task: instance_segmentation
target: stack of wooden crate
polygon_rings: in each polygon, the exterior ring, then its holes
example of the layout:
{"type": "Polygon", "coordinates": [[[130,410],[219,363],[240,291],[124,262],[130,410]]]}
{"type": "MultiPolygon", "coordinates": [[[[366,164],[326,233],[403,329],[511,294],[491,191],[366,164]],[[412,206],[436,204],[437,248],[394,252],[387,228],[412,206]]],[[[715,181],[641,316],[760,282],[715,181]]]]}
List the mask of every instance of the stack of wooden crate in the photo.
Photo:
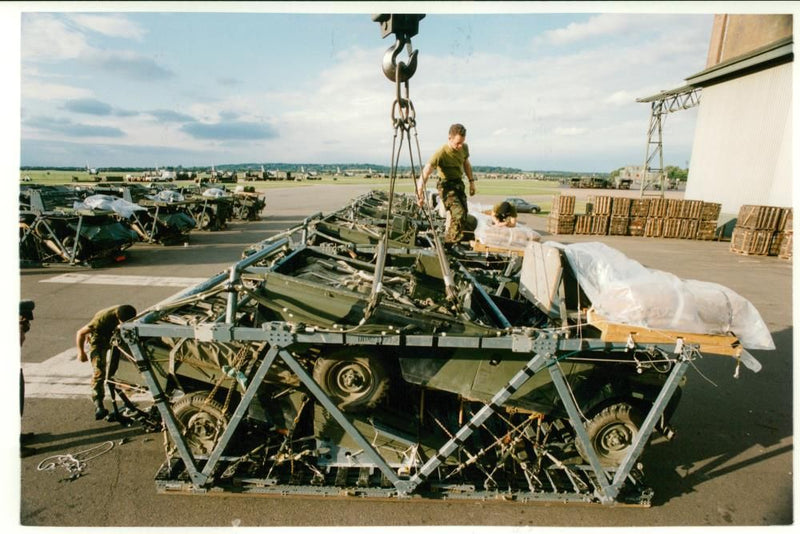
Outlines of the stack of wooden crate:
{"type": "Polygon", "coordinates": [[[645,227],[650,205],[650,199],[646,198],[639,198],[637,199],[632,199],[630,207],[630,216],[628,224],[628,233],[632,236],[645,236],[645,227]]]}
{"type": "Polygon", "coordinates": [[[793,234],[793,212],[792,208],[788,208],[787,210],[786,216],[783,221],[783,228],[779,233],[783,234],[780,240],[780,244],[778,250],[778,256],[783,259],[792,260],[793,234]]]}
{"type": "MultiPolygon", "coordinates": [[[[787,238],[787,220],[790,233],[791,231],[791,208],[782,208],[773,206],[755,205],[743,205],[740,209],[736,225],[732,234],[730,250],[735,253],[747,255],[780,255],[783,241],[787,238]]],[[[791,241],[790,235],[787,240],[791,241]]]]}
{"type": "MultiPolygon", "coordinates": [[[[654,198],[635,198],[604,196],[593,196],[586,204],[585,214],[574,215],[575,197],[570,195],[555,195],[551,212],[547,220],[547,231],[554,234],[567,234],[572,233],[586,235],[639,236],[707,240],[714,239],[722,204],[693,200],[654,198]]],[[[780,247],[777,241],[771,243],[773,247],[780,247]]]]}
{"type": "Polygon", "coordinates": [[[700,214],[696,239],[701,240],[713,240],[715,236],[717,228],[717,223],[721,210],[721,204],[708,202],[703,202],[700,210],[700,214]]]}
{"type": "Polygon", "coordinates": [[[586,214],[576,216],[575,233],[589,235],[608,235],[609,231],[609,222],[611,217],[614,198],[610,196],[595,196],[586,204],[586,214]]]}
{"type": "Polygon", "coordinates": [[[662,224],[662,237],[667,238],[696,239],[699,227],[699,220],[702,210],[703,201],[693,200],[667,199],[665,205],[665,211],[664,220],[662,224]]]}
{"type": "Polygon", "coordinates": [[[630,198],[619,197],[613,199],[608,230],[608,235],[628,235],[629,229],[630,216],[632,201],[630,198]]]}
{"type": "Polygon", "coordinates": [[[668,199],[660,198],[652,198],[649,203],[647,217],[645,224],[644,237],[662,237],[663,234],[664,222],[667,212],[668,199]]]}
{"type": "Polygon", "coordinates": [[[562,195],[558,194],[553,197],[552,207],[547,219],[547,231],[552,234],[573,234],[575,231],[576,218],[574,213],[575,205],[575,195],[562,195]]]}

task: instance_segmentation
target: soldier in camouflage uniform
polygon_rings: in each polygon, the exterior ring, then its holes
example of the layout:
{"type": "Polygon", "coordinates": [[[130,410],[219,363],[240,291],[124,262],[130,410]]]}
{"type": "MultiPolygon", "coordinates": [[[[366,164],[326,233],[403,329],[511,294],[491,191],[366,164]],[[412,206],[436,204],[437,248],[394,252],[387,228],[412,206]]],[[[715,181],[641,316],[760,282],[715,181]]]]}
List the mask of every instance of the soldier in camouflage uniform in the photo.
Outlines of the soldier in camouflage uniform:
{"type": "Polygon", "coordinates": [[[424,201],[425,187],[428,178],[434,169],[438,170],[439,179],[437,185],[438,192],[441,200],[450,217],[450,221],[445,234],[445,244],[459,243],[464,237],[464,231],[468,216],[467,199],[462,175],[466,174],[469,184],[469,195],[473,196],[476,191],[471,165],[469,159],[469,149],[465,142],[466,130],[462,124],[453,124],[449,129],[448,142],[433,154],[423,169],[418,190],[419,203],[421,207],[424,201]]]}
{"type": "Polygon", "coordinates": [[[93,372],[91,384],[92,398],[95,408],[95,419],[97,420],[107,417],[108,413],[103,404],[105,394],[104,390],[106,375],[106,355],[111,346],[111,339],[118,326],[122,323],[136,316],[136,309],[129,305],[120,305],[104,309],[97,312],[90,322],[76,332],[76,341],[79,361],[84,362],[90,360],[93,368],[93,372]],[[89,355],[88,358],[83,344],[88,340],[89,344],[89,355]]]}

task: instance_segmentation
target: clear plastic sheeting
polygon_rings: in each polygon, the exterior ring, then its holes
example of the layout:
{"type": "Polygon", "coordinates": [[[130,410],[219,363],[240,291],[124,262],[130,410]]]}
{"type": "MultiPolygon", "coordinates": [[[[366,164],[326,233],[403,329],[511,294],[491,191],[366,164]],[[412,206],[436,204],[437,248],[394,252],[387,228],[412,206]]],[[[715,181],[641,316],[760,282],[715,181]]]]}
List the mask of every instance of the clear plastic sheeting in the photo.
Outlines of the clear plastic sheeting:
{"type": "Polygon", "coordinates": [[[127,219],[131,218],[135,211],[146,211],[146,208],[120,198],[109,195],[98,194],[88,196],[81,202],[74,202],[73,209],[90,209],[95,210],[113,211],[118,214],[127,219]]]}
{"type": "Polygon", "coordinates": [[[524,249],[530,241],[541,241],[541,235],[533,229],[518,222],[516,226],[510,228],[501,226],[494,225],[490,214],[493,207],[489,206],[476,205],[471,203],[468,206],[470,215],[473,215],[477,220],[477,225],[474,233],[477,240],[486,246],[508,248],[515,248],[524,249]]]}
{"type": "Polygon", "coordinates": [[[597,312],[612,322],[691,333],[722,334],[733,333],[747,349],[771,350],[775,348],[770,332],[756,308],[746,299],[725,286],[710,282],[682,279],[670,273],[645,267],[617,250],[598,242],[558,245],[564,252],[583,290],[597,312]]]}
{"type": "Polygon", "coordinates": [[[202,196],[209,198],[221,198],[229,195],[227,192],[219,188],[210,188],[203,191],[202,196]]]}
{"type": "Polygon", "coordinates": [[[151,197],[152,200],[166,202],[170,203],[173,202],[182,202],[185,200],[183,195],[176,191],[166,190],[162,190],[155,195],[151,197]]]}

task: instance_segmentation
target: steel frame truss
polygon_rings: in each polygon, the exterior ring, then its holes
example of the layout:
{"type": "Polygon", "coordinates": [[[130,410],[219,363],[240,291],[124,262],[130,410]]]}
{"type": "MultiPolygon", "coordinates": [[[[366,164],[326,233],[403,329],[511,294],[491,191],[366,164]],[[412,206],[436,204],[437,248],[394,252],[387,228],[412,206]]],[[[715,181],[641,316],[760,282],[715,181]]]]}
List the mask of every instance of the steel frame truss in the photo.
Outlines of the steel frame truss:
{"type": "MultiPolygon", "coordinates": [[[[122,334],[150,391],[190,481],[191,492],[203,493],[212,487],[224,453],[271,366],[279,359],[286,364],[315,399],[359,446],[389,484],[389,489],[371,490],[385,496],[407,497],[419,491],[421,487],[449,456],[459,449],[472,434],[536,373],[549,372],[577,437],[587,452],[593,489],[584,492],[576,483],[573,492],[538,493],[534,491],[522,496],[522,500],[594,501],[606,504],[615,503],[623,486],[630,477],[640,455],[686,371],[697,348],[680,341],[676,345],[650,344],[638,348],[647,350],[655,348],[675,355],[672,369],[620,466],[614,469],[604,467],[593,448],[569,386],[558,362],[577,352],[599,350],[623,355],[632,351],[631,342],[613,343],[595,339],[571,339],[565,331],[542,331],[523,329],[499,336],[392,335],[319,332],[312,328],[299,331],[292,324],[283,322],[266,322],[260,328],[235,326],[238,292],[231,290],[229,296],[224,322],[183,326],[152,323],[158,318],[158,311],[153,311],[134,322],[121,325],[122,334]],[[416,347],[490,348],[528,354],[529,358],[509,381],[415,472],[402,475],[388,464],[376,449],[327,395],[286,347],[297,345],[307,346],[384,345],[416,347]],[[243,396],[215,447],[205,460],[194,457],[183,436],[168,399],[147,359],[142,340],[150,337],[177,337],[209,342],[265,342],[261,361],[248,380],[243,396]]],[[[227,280],[229,286],[235,284],[244,270],[288,244],[288,238],[279,239],[213,278],[170,299],[163,306],[197,295],[227,280]]],[[[498,492],[475,491],[466,493],[477,498],[498,497],[498,492]]],[[[288,488],[282,485],[273,491],[304,493],[303,487],[288,488]]],[[[312,494],[324,494],[325,490],[315,487],[305,489],[312,494]]]]}
{"type": "Polygon", "coordinates": [[[663,159],[663,123],[667,114],[681,110],[689,109],[698,105],[700,101],[700,87],[687,86],[673,91],[663,92],[656,96],[643,99],[637,99],[638,102],[649,102],[651,107],[644,162],[642,169],[640,196],[657,196],[663,198],[665,182],[663,159]],[[653,167],[656,156],[658,160],[658,167],[653,167]]]}

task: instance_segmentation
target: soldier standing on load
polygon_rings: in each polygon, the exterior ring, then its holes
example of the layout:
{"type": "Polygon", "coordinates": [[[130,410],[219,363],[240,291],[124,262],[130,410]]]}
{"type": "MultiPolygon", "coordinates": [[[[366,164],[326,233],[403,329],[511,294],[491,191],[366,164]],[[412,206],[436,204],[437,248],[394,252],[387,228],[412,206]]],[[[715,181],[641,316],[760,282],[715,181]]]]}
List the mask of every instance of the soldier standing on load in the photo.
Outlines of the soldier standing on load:
{"type": "Polygon", "coordinates": [[[445,244],[457,243],[463,240],[468,213],[467,200],[462,175],[466,174],[469,184],[469,195],[473,196],[476,191],[471,165],[469,159],[469,151],[468,146],[465,142],[466,130],[462,124],[452,124],[449,130],[447,143],[434,153],[423,169],[418,189],[418,202],[421,207],[424,203],[425,187],[428,178],[434,169],[438,169],[439,179],[437,186],[440,199],[450,216],[450,220],[445,235],[445,244]]]}
{"type": "Polygon", "coordinates": [[[92,398],[95,408],[95,419],[98,420],[106,417],[108,413],[103,404],[107,362],[106,357],[108,351],[111,347],[111,339],[118,326],[122,323],[135,317],[137,313],[134,307],[127,305],[120,305],[104,309],[97,312],[90,322],[76,332],[76,341],[79,361],[84,362],[90,360],[93,368],[93,372],[91,384],[92,398]],[[88,359],[84,346],[87,337],[89,341],[89,355],[88,359]]]}

